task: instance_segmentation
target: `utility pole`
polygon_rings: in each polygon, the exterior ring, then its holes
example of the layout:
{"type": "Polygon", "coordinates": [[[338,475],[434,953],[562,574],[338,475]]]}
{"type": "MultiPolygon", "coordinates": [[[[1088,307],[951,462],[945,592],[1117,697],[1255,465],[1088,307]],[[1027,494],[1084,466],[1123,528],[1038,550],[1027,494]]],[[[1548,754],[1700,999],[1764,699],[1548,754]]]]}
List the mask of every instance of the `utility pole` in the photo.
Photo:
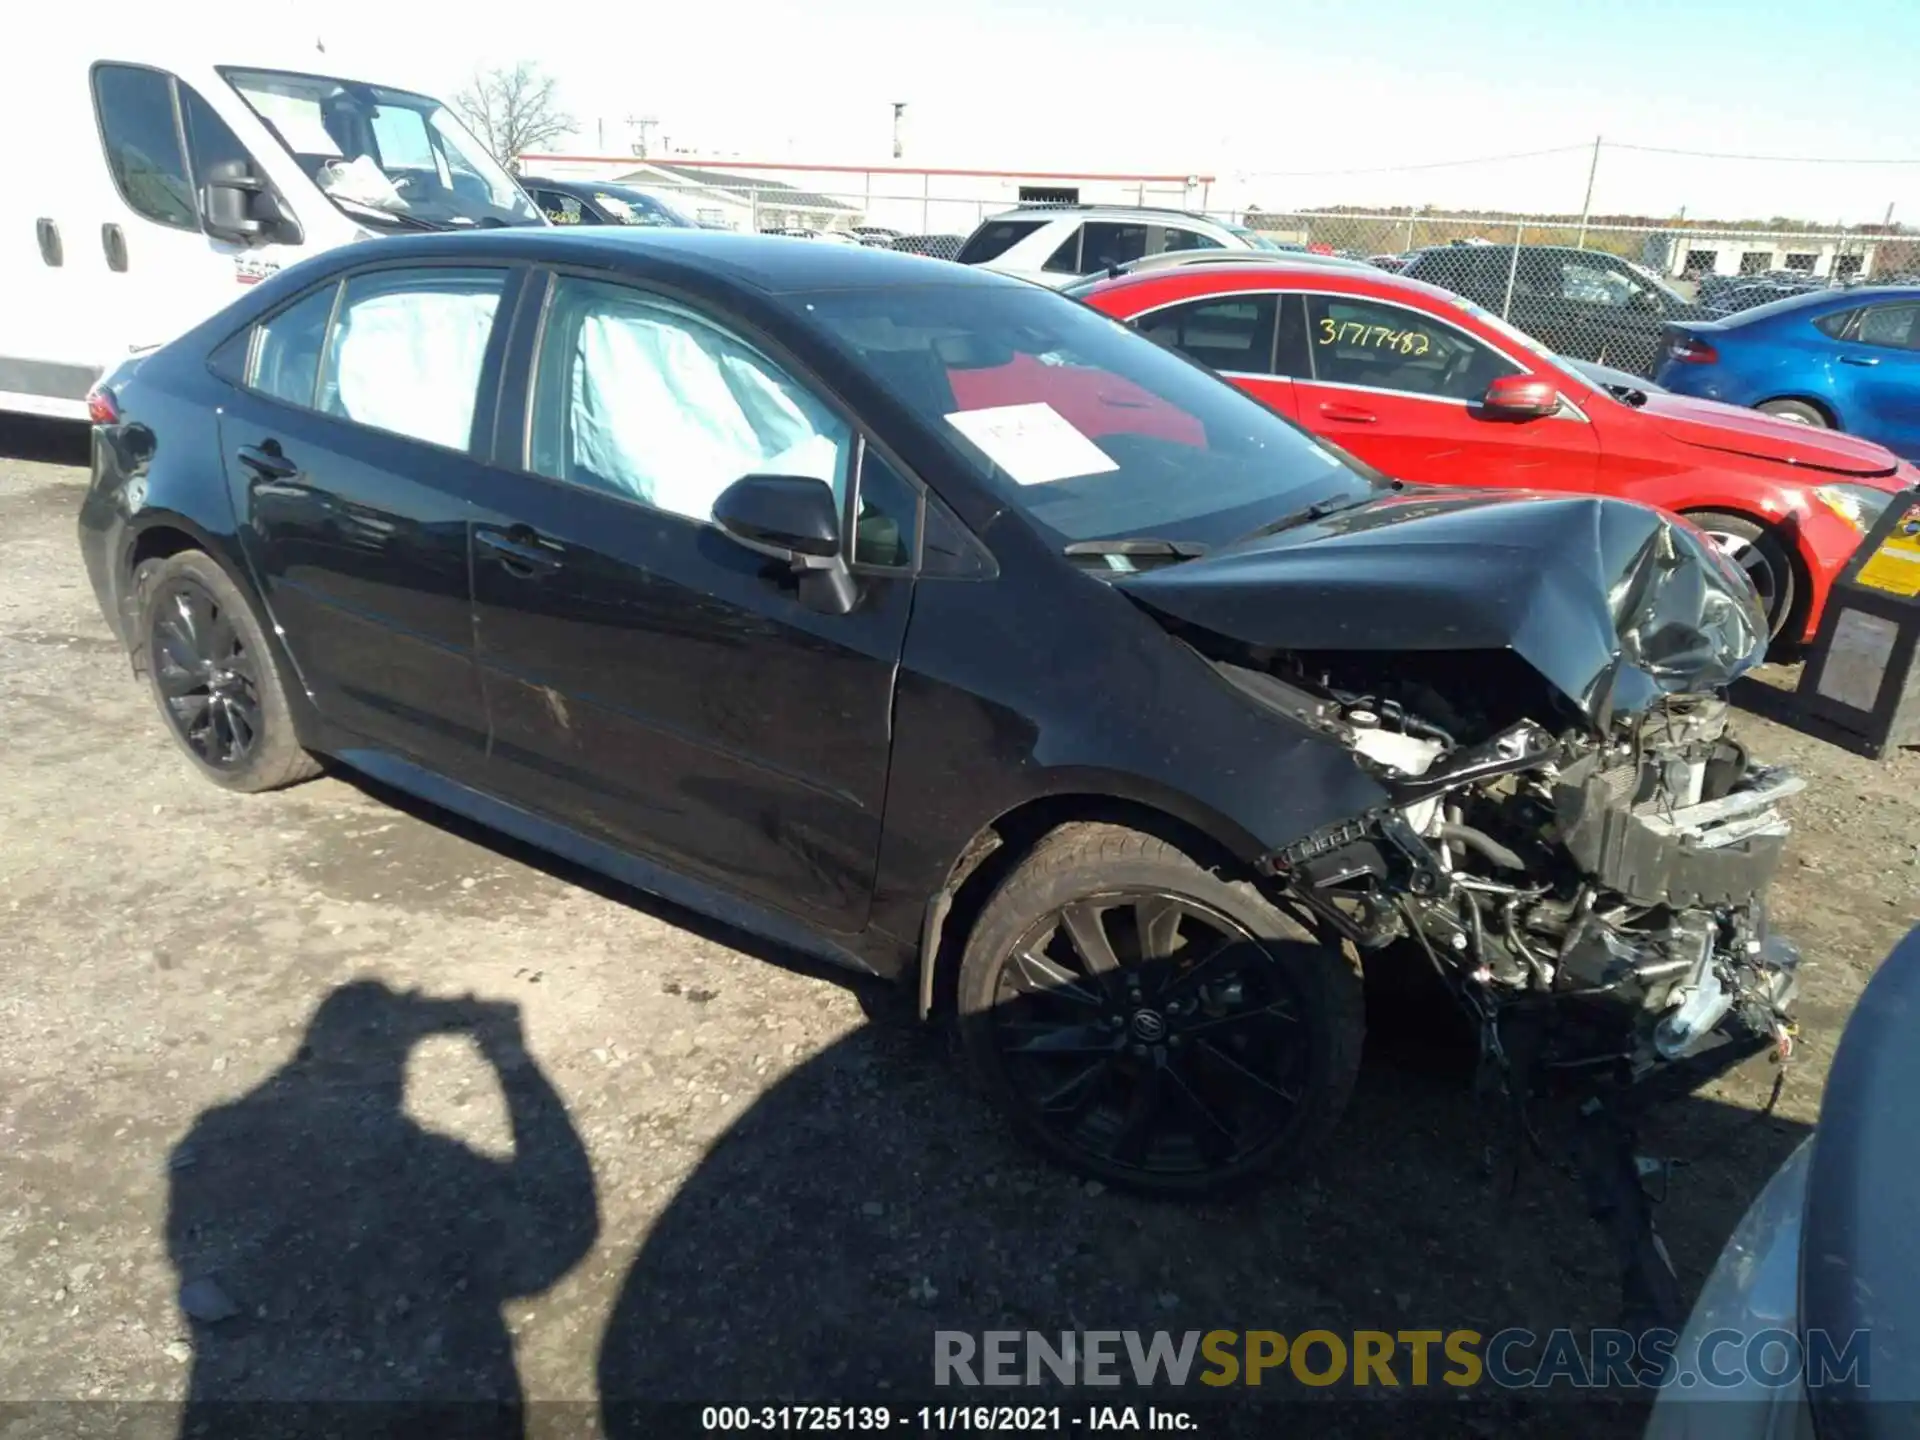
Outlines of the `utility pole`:
{"type": "Polygon", "coordinates": [[[892,136],[892,157],[897,160],[903,158],[903,118],[908,102],[892,102],[893,131],[892,136]]]}
{"type": "Polygon", "coordinates": [[[1590,219],[1594,184],[1602,143],[1602,137],[1596,136],[1593,149],[1579,229],[1577,248],[1584,248],[1585,235],[1590,219]]]}
{"type": "Polygon", "coordinates": [[[633,116],[629,115],[626,122],[637,134],[637,139],[633,142],[632,149],[635,156],[645,158],[648,152],[648,132],[660,122],[654,116],[633,116]]]}

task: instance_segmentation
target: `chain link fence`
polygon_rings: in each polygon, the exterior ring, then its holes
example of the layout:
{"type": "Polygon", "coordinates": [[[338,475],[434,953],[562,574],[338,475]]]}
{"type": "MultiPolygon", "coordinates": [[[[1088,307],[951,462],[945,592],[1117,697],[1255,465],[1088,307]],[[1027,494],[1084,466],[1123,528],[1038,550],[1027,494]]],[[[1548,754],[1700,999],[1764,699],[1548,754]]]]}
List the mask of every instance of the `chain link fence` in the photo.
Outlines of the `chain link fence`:
{"type": "MultiPolygon", "coordinates": [[[[1575,218],[1333,210],[1288,212],[1191,209],[1160,203],[1158,223],[1128,227],[1139,251],[1197,245],[1248,245],[1337,256],[1448,289],[1503,318],[1558,353],[1650,375],[1669,323],[1709,319],[1814,288],[1920,282],[1920,235],[1881,225],[1854,231],[1602,223],[1575,218]],[[1180,241],[1184,216],[1215,222],[1180,241]]],[[[700,225],[831,243],[863,244],[953,260],[978,224],[1017,206],[1006,198],[950,193],[874,193],[871,181],[817,190],[717,174],[703,180],[641,185],[700,225]]],[[[1104,246],[1099,262],[1137,257],[1104,246]]]]}

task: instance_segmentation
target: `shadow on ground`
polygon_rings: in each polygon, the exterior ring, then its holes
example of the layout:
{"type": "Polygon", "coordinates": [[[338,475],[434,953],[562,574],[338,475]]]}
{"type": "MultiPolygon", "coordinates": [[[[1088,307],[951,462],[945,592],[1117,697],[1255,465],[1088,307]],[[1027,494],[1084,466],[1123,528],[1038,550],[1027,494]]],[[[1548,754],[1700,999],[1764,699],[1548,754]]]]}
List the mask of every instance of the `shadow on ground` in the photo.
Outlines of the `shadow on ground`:
{"type": "Polygon", "coordinates": [[[324,1434],[339,1429],[342,1415],[309,1402],[353,1402],[353,1434],[420,1434],[422,1417],[388,1408],[406,1402],[462,1401],[461,1434],[518,1435],[520,1389],[502,1303],[546,1290],[589,1251],[599,1227],[594,1182],[586,1151],[557,1093],[525,1049],[512,1006],[397,993],[374,981],[335,989],[317,1008],[296,1057],[245,1097],[203,1114],[171,1156],[167,1240],[195,1350],[182,1435],[324,1434]],[[444,1035],[469,1037],[498,1077],[513,1135],[512,1159],[498,1160],[419,1126],[403,1110],[407,1060],[421,1040],[444,1035]]]}
{"type": "MultiPolygon", "coordinates": [[[[621,1439],[665,1432],[651,1403],[834,1400],[895,1405],[982,1398],[931,1389],[935,1331],[1481,1329],[1612,1323],[1617,1277],[1570,1184],[1537,1167],[1509,1198],[1504,1168],[1485,1163],[1497,1133],[1467,1090],[1465,1058],[1423,1001],[1380,995],[1364,1082],[1316,1174],[1228,1204],[1159,1204],[1088,1186],[1018,1150],[903,1006],[863,987],[871,1023],[777,1082],[712,1148],[647,1234],[607,1315],[596,1368],[607,1433],[621,1439]]],[[[246,1097],[204,1114],[174,1153],[167,1235],[195,1345],[183,1436],[338,1431],[339,1409],[260,1403],[310,1400],[460,1405],[445,1426],[389,1405],[352,1406],[351,1433],[521,1435],[526,1427],[502,1302],[549,1288],[592,1247],[599,1219],[588,1157],[560,1099],[524,1047],[510,1006],[420,998],[361,981],[323,998],[296,1057],[246,1097]],[[498,1161],[419,1127],[403,1113],[402,1079],[411,1050],[430,1035],[469,1035],[498,1074],[514,1132],[514,1158],[498,1161]]],[[[1676,1104],[1660,1129],[1703,1177],[1678,1190],[1664,1223],[1692,1286],[1754,1192],[1798,1138],[1795,1129],[1699,1098],[1676,1104]]],[[[1405,1393],[1317,1412],[1315,1433],[1633,1434],[1638,1407],[1550,1402],[1502,1410],[1405,1393]]],[[[1229,1412],[1210,1407],[1207,1434],[1269,1434],[1280,1418],[1243,1390],[1229,1412]]]]}
{"type": "Polygon", "coordinates": [[[90,429],[84,422],[55,420],[21,415],[0,416],[0,457],[14,460],[80,467],[90,464],[90,429]]]}

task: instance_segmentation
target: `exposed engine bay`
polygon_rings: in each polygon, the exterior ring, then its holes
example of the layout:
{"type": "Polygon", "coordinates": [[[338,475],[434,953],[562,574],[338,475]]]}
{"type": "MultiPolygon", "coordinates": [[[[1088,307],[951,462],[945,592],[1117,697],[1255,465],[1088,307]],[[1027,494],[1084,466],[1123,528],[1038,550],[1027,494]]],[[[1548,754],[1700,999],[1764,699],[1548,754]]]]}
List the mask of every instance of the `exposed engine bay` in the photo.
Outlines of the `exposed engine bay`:
{"type": "Polygon", "coordinates": [[[1416,679],[1377,683],[1312,669],[1298,656],[1261,669],[1221,664],[1227,677],[1269,705],[1342,742],[1387,788],[1393,803],[1376,813],[1305,838],[1270,858],[1273,874],[1324,926],[1368,951],[1412,939],[1483,1018],[1489,1046],[1499,1046],[1503,1008],[1552,1001],[1558,1012],[1537,1062],[1553,1068],[1620,1063],[1636,1076],[1737,1039],[1764,1038],[1784,1054],[1790,1046],[1795,956],[1789,944],[1767,933],[1764,898],[1790,828],[1779,803],[1803,787],[1791,772],[1757,764],[1728,732],[1726,701],[1712,696],[1669,696],[1642,713],[1617,719],[1604,739],[1574,725],[1555,732],[1535,719],[1463,715],[1416,679]]]}
{"type": "Polygon", "coordinates": [[[1768,632],[1750,585],[1696,528],[1657,511],[1601,497],[1411,491],[1116,582],[1253,701],[1339,748],[1379,786],[1371,808],[1292,838],[1262,860],[1275,892],[1323,935],[1373,953],[1408,948],[1436,971],[1478,1030],[1483,1066],[1512,1102],[1523,1134],[1538,1149],[1527,1106],[1548,1080],[1565,1077],[1581,1100],[1573,1145],[1593,1215],[1614,1234],[1631,1312],[1673,1319],[1679,1291],[1653,1231],[1635,1140],[1639,1113],[1764,1050],[1784,1061],[1792,1046],[1797,952],[1767,929],[1766,895],[1790,829],[1780,804],[1803,787],[1791,772],[1756,762],[1730,731],[1726,688],[1765,657],[1768,632]]]}

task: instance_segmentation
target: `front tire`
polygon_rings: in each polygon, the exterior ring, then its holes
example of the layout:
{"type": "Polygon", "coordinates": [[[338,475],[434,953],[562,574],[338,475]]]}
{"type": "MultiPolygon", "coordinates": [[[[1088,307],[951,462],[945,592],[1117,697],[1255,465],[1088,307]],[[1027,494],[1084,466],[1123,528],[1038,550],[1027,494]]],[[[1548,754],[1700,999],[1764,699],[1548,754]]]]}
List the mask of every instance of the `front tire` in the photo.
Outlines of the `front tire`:
{"type": "Polygon", "coordinates": [[[215,561],[199,551],[185,551],[141,566],[135,577],[138,621],[137,666],[145,671],[154,700],[169,733],[203,776],[224,789],[255,794],[287,786],[320,774],[320,764],[300,746],[275,657],[245,596],[215,561]]]}
{"type": "Polygon", "coordinates": [[[1246,882],[1228,881],[1163,840],[1114,824],[1073,824],[1049,834],[1002,882],[984,906],[965,947],[958,980],[961,1034],[971,1065],[987,1092],[1023,1139],[1083,1174],[1140,1192],[1190,1196],[1231,1190],[1307,1159],[1340,1119],[1358,1072],[1364,1032],[1364,997],[1357,961],[1319,941],[1246,882]]]}
{"type": "Polygon", "coordinates": [[[1797,596],[1797,583],[1791,555],[1775,532],[1741,516],[1717,512],[1691,512],[1687,517],[1704,531],[1720,550],[1747,574],[1761,600],[1771,638],[1779,639],[1791,615],[1797,596]]]}

